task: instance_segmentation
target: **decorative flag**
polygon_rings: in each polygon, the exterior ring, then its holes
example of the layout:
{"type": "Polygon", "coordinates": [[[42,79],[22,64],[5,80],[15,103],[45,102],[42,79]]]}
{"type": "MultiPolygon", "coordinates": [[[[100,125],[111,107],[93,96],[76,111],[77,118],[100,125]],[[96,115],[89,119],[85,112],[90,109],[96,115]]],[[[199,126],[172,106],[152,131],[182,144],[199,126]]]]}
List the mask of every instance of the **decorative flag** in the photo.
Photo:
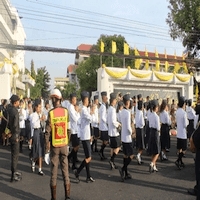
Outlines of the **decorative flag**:
{"type": "MultiPolygon", "coordinates": [[[[135,59],[135,68],[138,69],[139,69],[142,62],[142,59],[135,59]]],[[[140,56],[140,55],[137,49],[136,48],[134,49],[135,55],[136,56],[140,56]]]]}
{"type": "Polygon", "coordinates": [[[124,43],[124,55],[129,55],[129,45],[126,43],[124,43]]]}
{"type": "MultiPolygon", "coordinates": [[[[155,65],[156,63],[156,71],[160,71],[160,61],[158,60],[157,59],[155,65]]],[[[157,50],[155,50],[155,57],[158,58],[159,58],[157,50]]]]}
{"type": "Polygon", "coordinates": [[[175,63],[174,65],[174,69],[177,74],[180,69],[180,64],[179,63],[175,63]]]}
{"type": "Polygon", "coordinates": [[[196,101],[197,101],[199,93],[198,84],[197,82],[196,84],[196,92],[195,90],[196,101]]]}
{"type": "MultiPolygon", "coordinates": [[[[145,69],[148,70],[149,68],[149,60],[146,60],[145,63],[145,69]]],[[[146,47],[145,48],[145,56],[148,57],[148,53],[146,47]]]]}
{"type": "Polygon", "coordinates": [[[116,42],[114,41],[112,41],[112,54],[115,54],[117,50],[116,42]]]}
{"type": "Polygon", "coordinates": [[[105,46],[104,42],[101,41],[100,44],[100,50],[103,54],[105,46]]]}
{"type": "MultiPolygon", "coordinates": [[[[169,64],[169,62],[167,61],[165,61],[165,72],[168,72],[169,64]]],[[[167,55],[166,50],[165,48],[165,57],[167,60],[167,55]]]]}

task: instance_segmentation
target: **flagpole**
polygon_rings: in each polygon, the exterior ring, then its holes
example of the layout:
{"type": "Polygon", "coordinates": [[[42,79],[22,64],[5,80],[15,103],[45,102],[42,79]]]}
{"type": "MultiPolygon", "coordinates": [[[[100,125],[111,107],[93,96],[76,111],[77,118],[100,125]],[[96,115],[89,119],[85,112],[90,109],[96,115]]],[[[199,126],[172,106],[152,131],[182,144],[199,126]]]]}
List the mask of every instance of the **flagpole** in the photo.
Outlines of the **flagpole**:
{"type": "Polygon", "coordinates": [[[113,55],[112,57],[112,63],[111,64],[113,68],[113,55]]]}
{"type": "Polygon", "coordinates": [[[123,68],[125,68],[125,56],[123,59],[123,68]]]}

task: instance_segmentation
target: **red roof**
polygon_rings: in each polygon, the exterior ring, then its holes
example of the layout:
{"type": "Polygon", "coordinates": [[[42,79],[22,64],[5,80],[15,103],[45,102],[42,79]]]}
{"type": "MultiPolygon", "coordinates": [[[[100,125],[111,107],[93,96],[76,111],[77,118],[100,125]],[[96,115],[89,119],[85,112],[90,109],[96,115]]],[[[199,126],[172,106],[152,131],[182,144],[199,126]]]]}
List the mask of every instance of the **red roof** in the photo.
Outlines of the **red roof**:
{"type": "Polygon", "coordinates": [[[93,45],[87,44],[80,44],[77,48],[78,50],[89,51],[91,50],[92,46],[93,45]]]}
{"type": "MultiPolygon", "coordinates": [[[[158,61],[159,59],[159,58],[163,58],[174,59],[182,60],[183,58],[184,57],[178,56],[177,55],[175,59],[175,56],[176,55],[167,55],[158,53],[158,61]]],[[[146,52],[148,53],[148,57],[155,57],[155,52],[146,52]]],[[[145,56],[145,51],[138,51],[140,56],[145,56]]],[[[160,61],[160,63],[164,64],[166,62],[164,61],[160,61]]],[[[150,60],[150,62],[155,63],[155,60],[150,60]]],[[[170,62],[169,60],[169,64],[173,64],[176,62],[170,62]]]]}
{"type": "Polygon", "coordinates": [[[76,65],[70,64],[72,65],[69,65],[67,69],[68,73],[76,72],[74,71],[76,70],[78,66],[76,65]]]}

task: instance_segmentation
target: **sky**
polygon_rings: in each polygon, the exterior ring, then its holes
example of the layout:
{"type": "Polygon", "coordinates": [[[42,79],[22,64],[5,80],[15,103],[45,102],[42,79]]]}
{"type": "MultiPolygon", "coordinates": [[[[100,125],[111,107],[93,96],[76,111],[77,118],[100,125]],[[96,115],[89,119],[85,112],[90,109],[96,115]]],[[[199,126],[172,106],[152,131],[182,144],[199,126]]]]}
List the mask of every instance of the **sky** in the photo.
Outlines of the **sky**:
{"type": "MultiPolygon", "coordinates": [[[[81,44],[95,44],[102,33],[103,34],[111,35],[116,34],[120,34],[124,36],[131,47],[137,47],[140,51],[146,49],[154,52],[156,48],[159,53],[164,53],[165,48],[168,54],[174,54],[175,50],[177,55],[181,55],[184,50],[180,41],[173,41],[169,35],[169,28],[166,22],[167,15],[169,11],[168,6],[169,2],[166,0],[142,0],[138,1],[132,0],[103,0],[99,1],[91,0],[75,0],[71,1],[67,0],[61,0],[57,1],[53,0],[10,0],[11,4],[17,8],[20,17],[26,34],[26,44],[31,45],[55,47],[61,47],[75,49],[81,44]]],[[[36,68],[46,66],[51,76],[53,82],[54,77],[65,77],[67,72],[67,65],[74,64],[75,56],[74,54],[62,54],[42,52],[26,52],[25,57],[25,65],[29,70],[31,61],[33,58],[36,68]]]]}

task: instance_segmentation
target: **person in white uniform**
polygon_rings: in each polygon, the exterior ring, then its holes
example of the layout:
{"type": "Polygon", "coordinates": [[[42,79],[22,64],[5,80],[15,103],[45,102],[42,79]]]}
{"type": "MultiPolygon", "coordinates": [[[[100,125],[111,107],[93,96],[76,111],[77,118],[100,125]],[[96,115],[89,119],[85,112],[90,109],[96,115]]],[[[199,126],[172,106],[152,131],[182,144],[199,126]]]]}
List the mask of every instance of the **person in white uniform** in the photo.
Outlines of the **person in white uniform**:
{"type": "Polygon", "coordinates": [[[75,111],[75,107],[77,103],[77,98],[76,94],[72,93],[71,95],[70,93],[70,103],[71,103],[68,108],[70,120],[71,136],[71,143],[73,148],[71,152],[68,156],[68,160],[70,160],[72,157],[72,170],[76,169],[76,167],[77,155],[80,143],[80,140],[78,136],[78,124],[77,124],[80,117],[80,116],[76,110],[75,111]]]}
{"type": "Polygon", "coordinates": [[[170,149],[170,139],[169,128],[171,124],[171,120],[168,112],[168,108],[167,101],[165,100],[163,100],[160,108],[160,116],[161,128],[160,132],[161,148],[161,156],[160,154],[161,161],[167,160],[166,151],[166,149],[170,149]]]}
{"type": "Polygon", "coordinates": [[[76,178],[78,182],[80,182],[79,175],[83,168],[85,167],[86,169],[87,179],[86,177],[86,182],[94,182],[95,180],[91,177],[90,172],[90,163],[92,158],[91,155],[91,147],[90,143],[91,139],[90,123],[94,120],[92,120],[94,116],[91,116],[95,114],[93,113],[92,109],[90,114],[87,108],[89,104],[89,94],[87,91],[83,91],[81,94],[81,98],[83,103],[83,105],[81,113],[81,127],[80,138],[82,142],[83,150],[84,150],[85,158],[82,162],[78,169],[75,169],[74,172],[76,178]]]}
{"type": "Polygon", "coordinates": [[[185,99],[182,95],[179,99],[178,106],[178,108],[176,112],[177,131],[177,142],[178,158],[175,162],[175,164],[179,170],[180,170],[185,167],[184,163],[183,163],[182,159],[186,151],[187,147],[187,133],[186,129],[188,125],[187,112],[186,114],[185,107],[185,99]]]}
{"type": "Polygon", "coordinates": [[[91,146],[92,150],[93,151],[98,152],[97,145],[97,141],[99,138],[99,112],[98,114],[99,110],[98,112],[99,108],[98,110],[99,105],[99,101],[98,99],[99,97],[100,96],[96,95],[94,97],[94,102],[92,106],[93,106],[95,118],[91,125],[93,129],[93,138],[94,136],[93,141],[91,146]],[[95,146],[95,150],[94,148],[95,146]]]}
{"type": "Polygon", "coordinates": [[[145,124],[143,112],[143,101],[139,100],[138,102],[136,114],[135,118],[136,126],[136,147],[138,151],[138,153],[136,157],[137,160],[139,165],[143,164],[142,163],[141,157],[142,153],[145,148],[144,139],[144,128],[145,124]]]}
{"type": "Polygon", "coordinates": [[[23,100],[20,100],[20,103],[19,116],[20,132],[20,153],[24,152],[23,151],[23,143],[26,136],[25,125],[25,121],[27,118],[25,107],[25,104],[23,100]]]}
{"type": "Polygon", "coordinates": [[[100,151],[98,152],[101,159],[101,160],[105,160],[106,158],[104,154],[104,150],[107,145],[109,140],[108,133],[107,116],[107,102],[108,104],[107,92],[101,92],[102,99],[102,103],[99,109],[99,129],[101,133],[101,137],[100,138],[102,141],[102,145],[100,151]]]}
{"type": "Polygon", "coordinates": [[[196,114],[194,109],[192,107],[192,99],[189,99],[187,102],[188,106],[187,107],[186,113],[187,111],[187,116],[189,123],[187,127],[187,137],[189,140],[191,136],[195,129],[193,128],[195,127],[194,124],[196,118],[196,114]]]}
{"type": "Polygon", "coordinates": [[[128,172],[128,166],[133,158],[134,157],[133,150],[132,135],[131,118],[131,114],[129,110],[130,104],[130,96],[131,95],[127,94],[123,96],[123,98],[124,108],[121,113],[121,123],[122,127],[121,134],[121,139],[123,147],[123,152],[124,156],[123,161],[123,167],[118,169],[121,177],[122,182],[124,182],[125,179],[130,179],[132,178],[130,174],[128,172]]]}
{"type": "Polygon", "coordinates": [[[116,109],[115,107],[117,103],[117,97],[115,93],[111,93],[110,96],[110,106],[108,110],[108,133],[110,141],[111,153],[111,158],[109,162],[111,169],[115,169],[118,167],[115,164],[114,160],[118,153],[120,149],[121,144],[120,135],[117,129],[117,128],[122,125],[117,121],[116,109]]]}
{"type": "Polygon", "coordinates": [[[157,114],[159,105],[157,100],[152,100],[150,104],[151,106],[151,114],[149,120],[150,134],[149,143],[149,147],[148,149],[149,153],[152,157],[151,164],[150,162],[149,168],[149,172],[151,173],[155,171],[156,172],[158,172],[157,165],[156,167],[156,162],[159,156],[160,152],[160,120],[158,115],[157,114]]]}

